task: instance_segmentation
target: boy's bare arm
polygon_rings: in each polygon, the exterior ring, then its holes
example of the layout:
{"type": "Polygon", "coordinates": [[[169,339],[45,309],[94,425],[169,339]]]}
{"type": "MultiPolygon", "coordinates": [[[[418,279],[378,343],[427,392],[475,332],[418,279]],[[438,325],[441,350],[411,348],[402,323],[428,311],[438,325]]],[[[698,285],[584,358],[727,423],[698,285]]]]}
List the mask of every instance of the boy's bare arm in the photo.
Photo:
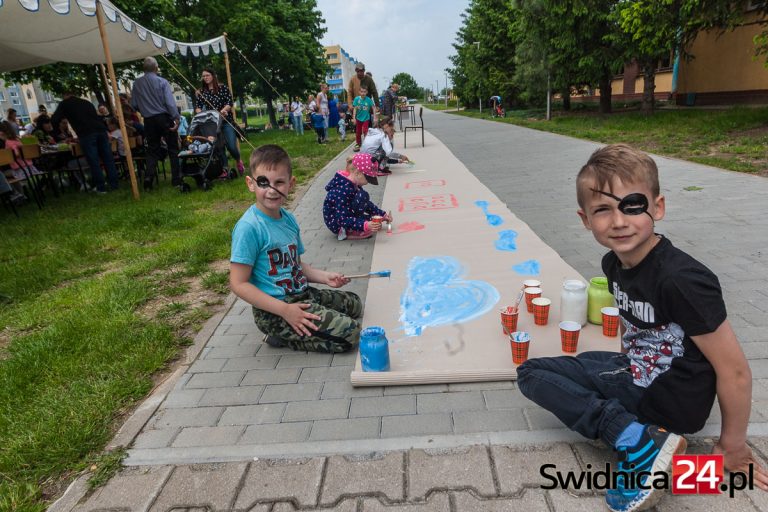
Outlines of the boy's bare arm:
{"type": "Polygon", "coordinates": [[[324,284],[334,288],[338,288],[350,282],[350,279],[339,273],[331,272],[326,271],[312,267],[310,264],[302,262],[302,270],[309,282],[324,284]]]}
{"type": "Polygon", "coordinates": [[[704,335],[690,337],[713,366],[716,373],[718,402],[721,410],[722,421],[720,438],[713,451],[724,455],[724,467],[731,471],[748,471],[749,464],[754,464],[755,483],[763,490],[768,490],[768,473],[755,459],[750,448],[746,443],[751,404],[752,377],[750,368],[729,321],[725,320],[715,331],[704,335]]]}
{"type": "Polygon", "coordinates": [[[317,326],[311,321],[321,319],[318,315],[305,311],[311,305],[302,303],[288,304],[269,295],[260,290],[249,281],[253,266],[236,263],[230,263],[230,288],[237,296],[259,309],[266,311],[281,317],[300,335],[311,335],[311,331],[317,330],[317,326]]]}

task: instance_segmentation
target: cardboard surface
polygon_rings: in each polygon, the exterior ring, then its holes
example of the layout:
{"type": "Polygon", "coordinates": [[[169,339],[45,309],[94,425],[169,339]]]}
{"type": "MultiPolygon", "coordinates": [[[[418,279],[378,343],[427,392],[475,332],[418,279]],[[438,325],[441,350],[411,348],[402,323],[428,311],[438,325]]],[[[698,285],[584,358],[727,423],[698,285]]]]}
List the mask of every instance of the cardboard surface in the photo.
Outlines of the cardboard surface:
{"type": "MultiPolygon", "coordinates": [[[[425,149],[418,146],[403,151],[417,164],[412,167],[396,165],[387,180],[382,209],[393,211],[394,232],[391,236],[383,232],[377,235],[371,271],[392,270],[391,278],[370,279],[362,326],[383,326],[389,341],[390,372],[362,372],[359,355],[351,379],[353,386],[402,385],[515,379],[516,374],[508,338],[501,330],[500,309],[515,302],[524,280],[534,278],[542,281],[543,296],[551,299],[549,322],[547,326],[535,326],[532,313],[528,313],[523,299],[517,328],[531,334],[529,357],[562,355],[558,324],[560,320],[560,294],[564,280],[577,278],[587,281],[542,240],[487,188],[483,185],[434,137],[427,133],[425,149]],[[407,336],[401,320],[401,298],[408,285],[408,268],[412,258],[417,256],[425,258],[450,256],[457,259],[463,267],[462,280],[487,282],[499,292],[500,300],[481,316],[465,322],[425,327],[419,336],[407,336]],[[533,259],[540,263],[540,274],[536,276],[519,275],[511,267],[533,259]],[[496,246],[501,232],[514,229],[516,251],[499,250],[496,246]],[[487,214],[500,217],[501,223],[494,227],[476,201],[487,201],[487,214]]],[[[581,330],[578,351],[618,349],[619,339],[603,337],[601,326],[588,325],[581,330]]],[[[402,137],[398,133],[395,146],[402,148],[402,137]]]]}

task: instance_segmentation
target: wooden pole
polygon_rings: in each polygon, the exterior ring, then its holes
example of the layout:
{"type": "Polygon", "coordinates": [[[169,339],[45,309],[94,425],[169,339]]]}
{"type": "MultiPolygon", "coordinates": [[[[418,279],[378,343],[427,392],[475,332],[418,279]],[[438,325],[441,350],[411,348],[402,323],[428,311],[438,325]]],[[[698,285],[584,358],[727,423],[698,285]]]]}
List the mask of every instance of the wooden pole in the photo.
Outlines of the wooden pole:
{"type": "MultiPolygon", "coordinates": [[[[237,124],[237,117],[235,107],[235,100],[234,91],[232,83],[230,67],[228,55],[228,51],[224,51],[224,56],[225,68],[227,77],[227,81],[231,96],[232,96],[232,110],[233,122],[237,124]]],[[[239,137],[236,136],[235,139],[238,150],[240,152],[240,144],[239,137]]],[[[226,42],[227,33],[224,31],[223,35],[225,39],[225,46],[226,42]]]]}
{"type": "Polygon", "coordinates": [[[96,14],[105,57],[109,74],[111,81],[111,85],[119,124],[124,143],[125,155],[129,172],[133,197],[137,201],[140,197],[127,131],[125,124],[121,103],[119,100],[116,77],[112,60],[101,7],[101,1],[96,1],[96,14]]]}
{"type": "Polygon", "coordinates": [[[99,66],[100,71],[102,80],[104,85],[105,98],[108,103],[109,112],[116,113],[114,99],[111,92],[109,82],[104,64],[100,63],[99,66]]]}

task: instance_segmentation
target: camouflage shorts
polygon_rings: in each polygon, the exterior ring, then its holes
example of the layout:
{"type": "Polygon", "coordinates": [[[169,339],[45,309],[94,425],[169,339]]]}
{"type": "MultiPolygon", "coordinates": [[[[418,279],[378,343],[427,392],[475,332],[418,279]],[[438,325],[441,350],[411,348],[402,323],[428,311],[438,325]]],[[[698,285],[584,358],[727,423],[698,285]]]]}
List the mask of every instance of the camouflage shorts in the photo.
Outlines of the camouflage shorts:
{"type": "Polygon", "coordinates": [[[356,347],[359,341],[360,324],[356,319],[362,315],[362,301],[356,293],[334,290],[309,288],[300,294],[286,296],[285,302],[290,303],[304,302],[311,305],[306,311],[320,316],[321,320],[314,322],[319,328],[313,336],[299,336],[283,318],[260,309],[253,308],[254,320],[257,326],[264,334],[278,338],[295,350],[331,353],[346,352],[356,347]]]}

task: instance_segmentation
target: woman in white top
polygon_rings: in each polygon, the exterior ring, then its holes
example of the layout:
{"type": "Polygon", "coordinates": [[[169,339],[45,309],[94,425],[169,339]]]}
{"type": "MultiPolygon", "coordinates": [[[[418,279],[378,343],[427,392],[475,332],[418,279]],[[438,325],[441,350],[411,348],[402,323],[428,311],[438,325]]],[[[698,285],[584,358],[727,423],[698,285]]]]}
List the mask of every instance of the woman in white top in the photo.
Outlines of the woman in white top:
{"type": "Polygon", "coordinates": [[[319,112],[324,118],[324,131],[323,142],[327,142],[327,134],[329,123],[329,119],[328,92],[329,88],[327,83],[321,83],[320,86],[321,89],[317,96],[317,105],[319,112]]]}
{"type": "Polygon", "coordinates": [[[304,129],[303,116],[304,106],[299,97],[297,95],[291,105],[292,120],[294,125],[294,129],[297,135],[304,135],[304,129]]]}

